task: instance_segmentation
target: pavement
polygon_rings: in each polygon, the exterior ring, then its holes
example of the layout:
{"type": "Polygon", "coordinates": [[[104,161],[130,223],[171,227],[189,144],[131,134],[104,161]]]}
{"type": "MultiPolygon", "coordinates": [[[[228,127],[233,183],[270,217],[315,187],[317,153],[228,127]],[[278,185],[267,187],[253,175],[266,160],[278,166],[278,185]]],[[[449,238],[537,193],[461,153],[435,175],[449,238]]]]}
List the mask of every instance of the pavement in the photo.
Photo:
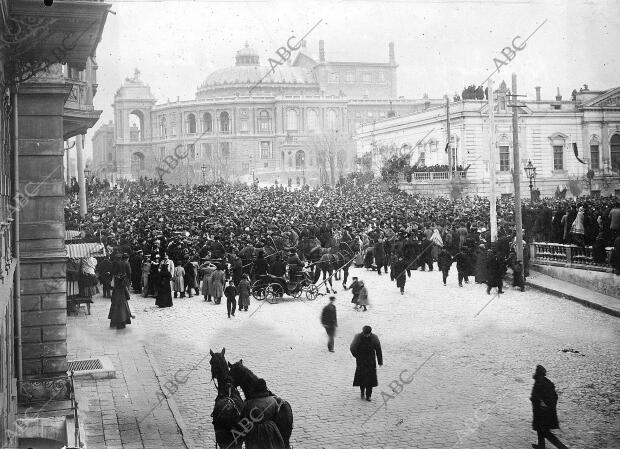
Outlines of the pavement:
{"type": "Polygon", "coordinates": [[[620,434],[620,319],[532,288],[523,292],[507,287],[504,295],[487,295],[485,287],[472,282],[459,289],[453,268],[446,287],[442,285],[440,272],[413,272],[402,297],[389,276],[354,268],[351,274],[366,280],[370,299],[369,312],[355,312],[350,302],[351,294],[336,283],[338,323],[335,353],[327,352],[327,337],[319,321],[322,308],[328,301],[326,294],[314,301],[285,299],[276,305],[252,300],[249,312],[240,312],[228,320],[224,301],[217,306],[198,297],[175,299],[173,308],[157,309],[153,299],[132,295],[130,305],[137,318],[124,330],[109,330],[107,316],[110,299],[95,298],[91,316],[68,317],[68,346],[71,359],[107,355],[117,367],[117,379],[78,381],[76,387],[86,420],[87,448],[196,448],[215,447],[210,415],[216,394],[209,370],[209,349],[220,351],[224,346],[229,363],[243,359],[243,363],[266,380],[270,390],[289,401],[294,411],[293,448],[450,448],[527,449],[536,439],[531,427],[530,393],[535,365],[543,363],[559,394],[558,413],[562,429],[555,433],[570,448],[619,448],[620,434]],[[351,385],[356,364],[348,349],[354,335],[367,323],[380,338],[384,355],[384,366],[378,368],[379,384],[370,403],[359,399],[359,390],[351,385]]]}

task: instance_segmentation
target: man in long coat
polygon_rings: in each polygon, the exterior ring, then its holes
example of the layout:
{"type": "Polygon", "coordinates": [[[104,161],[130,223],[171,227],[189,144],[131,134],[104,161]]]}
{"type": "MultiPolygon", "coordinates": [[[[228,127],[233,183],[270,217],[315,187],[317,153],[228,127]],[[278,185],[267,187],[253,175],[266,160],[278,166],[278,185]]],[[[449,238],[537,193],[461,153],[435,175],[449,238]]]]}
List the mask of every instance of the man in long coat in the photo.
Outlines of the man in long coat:
{"type": "Polygon", "coordinates": [[[357,334],[350,346],[350,350],[356,361],[356,369],[354,377],[353,386],[359,386],[361,398],[371,402],[372,389],[378,385],[376,365],[383,366],[382,352],[380,342],[378,337],[372,333],[372,328],[364,325],[362,333],[357,334]]]}
{"type": "Polygon", "coordinates": [[[402,255],[399,254],[397,262],[393,265],[391,273],[392,280],[396,280],[396,284],[400,291],[402,296],[404,293],[404,287],[406,283],[407,278],[406,273],[408,266],[407,262],[403,259],[402,255]]]}
{"type": "Polygon", "coordinates": [[[530,401],[532,402],[533,418],[532,427],[537,433],[538,441],[537,445],[532,444],[533,449],[545,449],[545,438],[558,448],[563,449],[567,448],[550,430],[559,428],[559,421],[557,415],[557,401],[558,397],[554,385],[550,380],[546,378],[546,371],[543,366],[537,365],[533,378],[535,381],[531,394],[530,401]]]}
{"type": "Polygon", "coordinates": [[[336,299],[334,295],[329,297],[330,303],[323,308],[321,319],[321,323],[325,329],[327,333],[328,337],[328,344],[327,344],[329,352],[334,352],[334,338],[337,326],[337,319],[336,308],[334,304],[336,299]]]}
{"type": "Polygon", "coordinates": [[[487,294],[491,294],[490,293],[491,288],[496,287],[498,288],[498,293],[500,294],[504,292],[502,290],[503,286],[504,264],[502,260],[500,255],[494,250],[489,250],[487,257],[486,267],[487,275],[487,294]]]}
{"type": "Polygon", "coordinates": [[[387,273],[387,264],[385,254],[384,243],[383,239],[378,239],[374,247],[374,254],[375,262],[377,269],[379,275],[381,275],[381,268],[385,268],[385,273],[387,273]]]}

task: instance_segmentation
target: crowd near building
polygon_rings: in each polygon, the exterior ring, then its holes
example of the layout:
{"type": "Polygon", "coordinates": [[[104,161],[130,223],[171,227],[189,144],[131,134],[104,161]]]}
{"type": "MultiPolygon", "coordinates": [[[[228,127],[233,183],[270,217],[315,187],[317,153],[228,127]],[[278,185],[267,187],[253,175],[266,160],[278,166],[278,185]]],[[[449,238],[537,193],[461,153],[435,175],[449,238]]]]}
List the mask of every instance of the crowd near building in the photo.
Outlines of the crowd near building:
{"type": "Polygon", "coordinates": [[[311,57],[303,41],[291,62],[273,68],[262,64],[258,53],[247,44],[236,53],[234,66],[214,70],[197,89],[195,99],[158,103],[137,69],[133,77],[126,79],[114,96],[114,122],[102,126],[93,137],[94,172],[100,177],[112,180],[162,176],[164,181],[182,184],[198,184],[220,180],[229,181],[247,181],[253,178],[265,182],[306,179],[309,184],[329,182],[353,170],[355,159],[355,146],[352,138],[358,125],[394,115],[407,115],[441,104],[441,100],[419,99],[406,99],[397,95],[397,67],[394,44],[390,42],[387,62],[332,62],[326,60],[324,42],[319,41],[319,58],[311,57]],[[175,150],[183,156],[172,174],[158,170],[167,158],[174,155],[175,150]]]}

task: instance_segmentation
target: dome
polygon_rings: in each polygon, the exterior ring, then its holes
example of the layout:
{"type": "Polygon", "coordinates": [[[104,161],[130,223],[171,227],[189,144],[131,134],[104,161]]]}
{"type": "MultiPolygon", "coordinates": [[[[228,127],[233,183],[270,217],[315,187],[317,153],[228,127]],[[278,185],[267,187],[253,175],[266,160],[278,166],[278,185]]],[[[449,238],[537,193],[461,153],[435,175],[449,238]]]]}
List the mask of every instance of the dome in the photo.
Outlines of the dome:
{"type": "Polygon", "coordinates": [[[235,66],[219,69],[209,74],[198,90],[202,94],[214,88],[223,88],[232,86],[252,88],[258,84],[267,85],[279,84],[290,87],[293,85],[318,86],[317,81],[313,72],[307,68],[287,65],[280,65],[273,68],[270,66],[261,66],[258,53],[246,42],[245,47],[237,51],[235,59],[236,63],[235,66]]]}

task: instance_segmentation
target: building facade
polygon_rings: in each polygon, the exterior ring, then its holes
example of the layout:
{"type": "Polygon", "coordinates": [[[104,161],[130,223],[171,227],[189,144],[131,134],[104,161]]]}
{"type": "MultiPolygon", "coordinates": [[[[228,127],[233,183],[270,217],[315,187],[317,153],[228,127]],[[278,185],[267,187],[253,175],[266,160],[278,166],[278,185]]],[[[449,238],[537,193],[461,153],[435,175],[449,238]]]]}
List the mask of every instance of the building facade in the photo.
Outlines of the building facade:
{"type": "Polygon", "coordinates": [[[110,147],[108,124],[93,137],[94,167],[99,177],[136,179],[142,176],[161,177],[167,182],[193,184],[223,179],[229,181],[247,181],[254,178],[267,183],[279,178],[283,183],[288,178],[305,178],[310,182],[331,181],[354,168],[355,147],[352,137],[356,125],[392,115],[410,114],[439,103],[428,99],[410,100],[397,97],[394,45],[390,42],[388,63],[326,62],[324,43],[320,40],[318,62],[308,55],[303,44],[292,63],[272,68],[260,65],[259,55],[247,45],[236,53],[235,66],[215,70],[198,88],[195,99],[157,104],[148,85],[143,82],[138,71],[124,82],[115,95],[114,106],[114,136],[110,147]]]}
{"type": "Polygon", "coordinates": [[[38,436],[24,434],[28,429],[18,423],[20,417],[17,401],[25,384],[66,374],[67,366],[66,325],[67,316],[66,295],[66,261],[64,211],[65,198],[63,161],[65,140],[84,133],[96,122],[101,111],[95,111],[91,102],[96,89],[94,56],[110,6],[101,2],[56,2],[51,9],[38,2],[19,0],[0,0],[0,83],[2,98],[0,114],[0,253],[2,268],[0,292],[0,447],[19,447],[19,438],[38,436]]]}
{"type": "MultiPolygon", "coordinates": [[[[535,186],[542,196],[553,196],[557,190],[567,190],[567,196],[620,194],[620,87],[602,91],[592,91],[587,88],[573,92],[571,99],[563,100],[559,92],[553,100],[541,100],[539,87],[534,101],[521,101],[518,113],[520,159],[518,168],[513,164],[512,111],[505,82],[494,92],[496,173],[497,194],[513,194],[513,169],[521,170],[522,189],[528,190],[529,180],[523,170],[529,160],[536,168],[535,186]]],[[[378,173],[385,158],[383,154],[391,144],[397,148],[405,147],[411,154],[411,164],[431,166],[448,164],[447,141],[447,110],[445,104],[406,116],[389,119],[358,127],[356,138],[358,156],[372,161],[372,169],[378,173]]],[[[454,163],[465,169],[469,193],[487,195],[489,190],[489,149],[490,135],[488,105],[486,100],[452,101],[449,106],[450,118],[451,149],[454,163]]]]}

